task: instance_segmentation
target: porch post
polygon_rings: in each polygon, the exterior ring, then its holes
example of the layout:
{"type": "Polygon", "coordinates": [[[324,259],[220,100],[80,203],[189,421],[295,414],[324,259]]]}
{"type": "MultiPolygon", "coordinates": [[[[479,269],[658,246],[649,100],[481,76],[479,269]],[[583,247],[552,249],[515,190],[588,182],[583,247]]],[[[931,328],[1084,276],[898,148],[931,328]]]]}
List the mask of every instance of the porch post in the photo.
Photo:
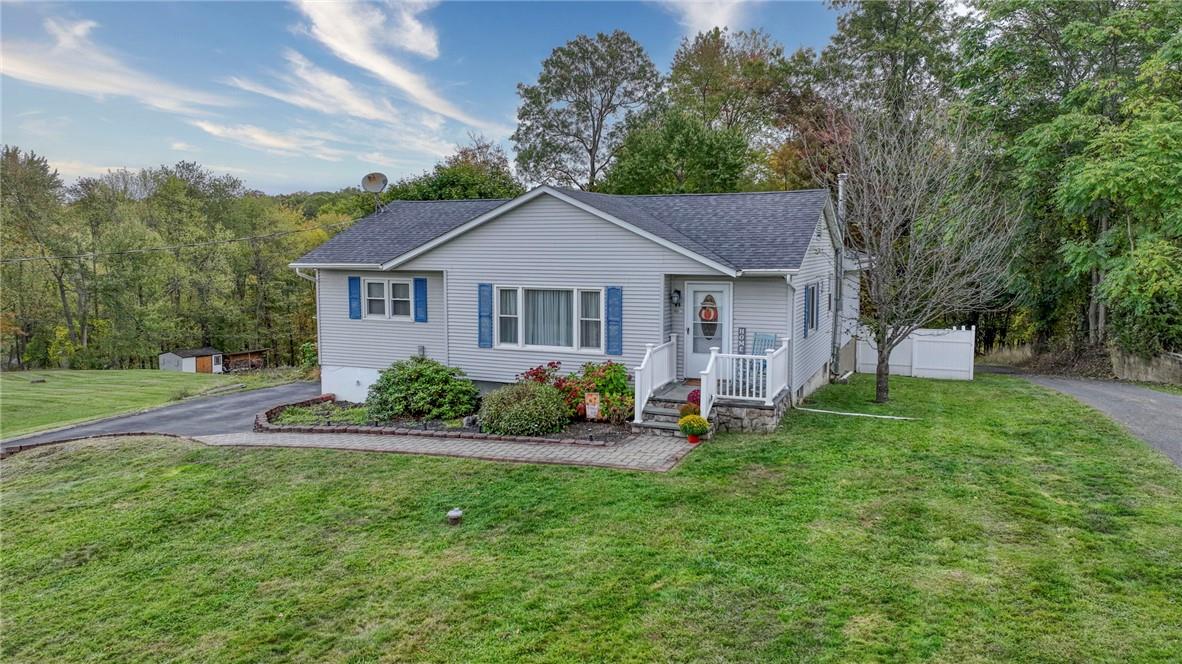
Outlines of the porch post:
{"type": "Polygon", "coordinates": [[[773,385],[773,358],[775,353],[775,349],[767,349],[766,353],[764,377],[765,387],[765,405],[772,406],[774,402],[773,385]]]}

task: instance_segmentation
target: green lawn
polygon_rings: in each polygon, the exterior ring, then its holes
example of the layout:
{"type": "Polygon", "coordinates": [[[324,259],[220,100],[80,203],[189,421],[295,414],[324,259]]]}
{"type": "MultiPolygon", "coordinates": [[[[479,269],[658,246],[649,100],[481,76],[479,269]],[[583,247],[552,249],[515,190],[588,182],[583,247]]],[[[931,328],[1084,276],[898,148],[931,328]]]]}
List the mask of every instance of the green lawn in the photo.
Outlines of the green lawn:
{"type": "Polygon", "coordinates": [[[88,660],[554,662],[585,661],[935,661],[952,662],[1177,661],[1182,651],[1182,471],[1107,420],[1073,400],[1011,377],[981,374],[971,383],[894,379],[891,406],[871,406],[869,377],[823,390],[814,405],[921,417],[922,421],[891,421],[794,412],[777,435],[724,435],[702,446],[669,474],[314,450],[222,449],[165,439],[125,439],[29,450],[4,461],[0,499],[3,660],[28,662],[88,660]],[[445,526],[444,512],[458,505],[467,512],[460,527],[445,526]]]}
{"type": "Polygon", "coordinates": [[[53,370],[49,371],[0,372],[0,436],[7,438],[25,433],[165,403],[175,398],[192,395],[218,386],[240,382],[229,376],[146,370],[53,370]],[[43,378],[45,383],[32,383],[43,378]]]}

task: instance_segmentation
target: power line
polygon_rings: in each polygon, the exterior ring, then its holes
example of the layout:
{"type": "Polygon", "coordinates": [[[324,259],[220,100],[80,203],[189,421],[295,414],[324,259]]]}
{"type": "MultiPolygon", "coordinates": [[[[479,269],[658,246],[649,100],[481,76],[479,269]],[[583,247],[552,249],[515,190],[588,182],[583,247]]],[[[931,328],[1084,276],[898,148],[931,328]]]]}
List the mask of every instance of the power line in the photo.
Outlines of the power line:
{"type": "Polygon", "coordinates": [[[358,219],[318,225],[306,228],[259,235],[179,244],[157,247],[144,247],[119,251],[105,252],[93,252],[71,255],[43,256],[30,256],[4,259],[0,260],[0,264],[11,264],[36,261],[83,259],[141,254],[172,251],[180,249],[194,248],[260,240],[266,240],[294,234],[332,228],[353,223],[358,219]]]}

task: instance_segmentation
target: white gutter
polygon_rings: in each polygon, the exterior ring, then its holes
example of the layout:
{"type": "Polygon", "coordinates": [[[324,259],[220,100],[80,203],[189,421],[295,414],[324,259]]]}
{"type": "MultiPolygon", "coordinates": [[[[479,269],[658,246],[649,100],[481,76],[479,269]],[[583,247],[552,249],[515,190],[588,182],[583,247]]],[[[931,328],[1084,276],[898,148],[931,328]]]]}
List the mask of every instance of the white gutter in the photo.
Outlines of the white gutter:
{"type": "Polygon", "coordinates": [[[316,283],[316,279],[314,276],[308,275],[302,272],[301,273],[301,268],[295,266],[294,271],[300,278],[316,283]]]}

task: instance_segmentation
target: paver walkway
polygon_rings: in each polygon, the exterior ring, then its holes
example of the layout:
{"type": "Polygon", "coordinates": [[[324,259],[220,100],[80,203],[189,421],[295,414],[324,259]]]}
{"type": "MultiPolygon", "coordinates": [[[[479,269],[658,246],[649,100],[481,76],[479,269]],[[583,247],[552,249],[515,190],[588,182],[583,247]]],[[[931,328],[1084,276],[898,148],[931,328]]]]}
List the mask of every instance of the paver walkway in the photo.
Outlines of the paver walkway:
{"type": "Polygon", "coordinates": [[[662,472],[670,470],[695,447],[680,438],[638,435],[614,445],[600,446],[553,443],[525,443],[392,435],[346,434],[250,433],[192,436],[197,440],[209,445],[226,446],[318,448],[462,457],[497,461],[592,466],[662,472]]]}

